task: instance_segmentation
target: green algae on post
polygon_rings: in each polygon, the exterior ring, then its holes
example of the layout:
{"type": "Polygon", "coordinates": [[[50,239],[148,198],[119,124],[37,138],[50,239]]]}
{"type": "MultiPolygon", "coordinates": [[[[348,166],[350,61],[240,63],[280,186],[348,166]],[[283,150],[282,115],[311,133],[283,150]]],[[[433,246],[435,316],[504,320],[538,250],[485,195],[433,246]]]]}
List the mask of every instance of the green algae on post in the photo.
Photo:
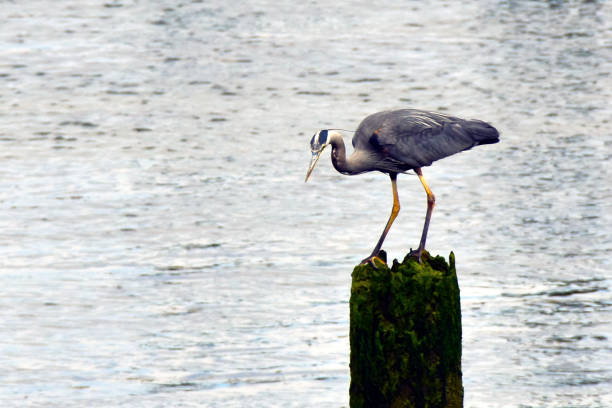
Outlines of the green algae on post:
{"type": "Polygon", "coordinates": [[[402,263],[395,261],[390,269],[385,265],[377,264],[378,270],[368,264],[356,266],[353,271],[350,304],[350,369],[351,373],[350,396],[350,407],[463,407],[463,392],[461,366],[461,318],[459,289],[455,267],[454,255],[451,251],[448,264],[442,256],[432,258],[425,252],[420,265],[414,258],[406,257],[402,263]]]}

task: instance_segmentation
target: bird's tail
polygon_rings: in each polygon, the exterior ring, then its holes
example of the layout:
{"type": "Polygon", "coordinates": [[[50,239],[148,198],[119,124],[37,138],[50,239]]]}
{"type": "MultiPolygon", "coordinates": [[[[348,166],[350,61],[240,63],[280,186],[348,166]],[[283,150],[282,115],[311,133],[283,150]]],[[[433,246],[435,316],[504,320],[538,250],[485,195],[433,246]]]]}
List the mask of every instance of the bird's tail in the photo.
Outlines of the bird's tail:
{"type": "Polygon", "coordinates": [[[499,142],[499,132],[494,127],[487,123],[479,120],[467,120],[464,127],[469,134],[476,143],[477,145],[486,144],[491,144],[499,142]]]}

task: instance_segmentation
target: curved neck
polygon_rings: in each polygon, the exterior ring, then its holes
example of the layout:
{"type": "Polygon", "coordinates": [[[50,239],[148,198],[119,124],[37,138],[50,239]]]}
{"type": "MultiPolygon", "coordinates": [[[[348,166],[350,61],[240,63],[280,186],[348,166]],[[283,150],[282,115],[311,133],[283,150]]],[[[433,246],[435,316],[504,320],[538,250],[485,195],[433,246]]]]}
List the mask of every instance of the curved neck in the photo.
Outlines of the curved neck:
{"type": "Polygon", "coordinates": [[[346,150],[344,142],[341,135],[339,133],[333,132],[330,136],[330,143],[332,147],[331,159],[334,167],[338,172],[345,174],[355,174],[359,173],[363,171],[356,166],[353,159],[354,159],[353,155],[347,159],[346,154],[346,150]]]}

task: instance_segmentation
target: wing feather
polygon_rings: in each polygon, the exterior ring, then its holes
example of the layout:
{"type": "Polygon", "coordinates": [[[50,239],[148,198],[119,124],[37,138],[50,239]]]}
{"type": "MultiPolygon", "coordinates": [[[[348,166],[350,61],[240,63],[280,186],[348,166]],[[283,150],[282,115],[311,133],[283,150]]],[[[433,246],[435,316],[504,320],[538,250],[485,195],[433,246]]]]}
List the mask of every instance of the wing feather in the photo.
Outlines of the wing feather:
{"type": "Polygon", "coordinates": [[[499,139],[499,135],[496,129],[484,122],[477,120],[466,120],[438,113],[409,109],[381,112],[370,116],[363,121],[358,130],[366,137],[354,138],[354,146],[357,148],[367,140],[368,146],[362,146],[377,151],[381,157],[381,163],[388,166],[390,171],[405,170],[431,165],[435,161],[462,151],[470,149],[478,144],[496,143],[499,139]]]}

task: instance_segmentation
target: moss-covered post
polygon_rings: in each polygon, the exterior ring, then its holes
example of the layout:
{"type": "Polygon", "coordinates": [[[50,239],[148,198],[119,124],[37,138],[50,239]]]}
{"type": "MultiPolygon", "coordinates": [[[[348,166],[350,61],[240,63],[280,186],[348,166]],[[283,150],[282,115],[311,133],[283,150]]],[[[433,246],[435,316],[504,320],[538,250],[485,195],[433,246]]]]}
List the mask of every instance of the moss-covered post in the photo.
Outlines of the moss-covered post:
{"type": "Polygon", "coordinates": [[[401,264],[395,261],[390,269],[377,263],[378,270],[369,265],[359,265],[353,270],[350,304],[350,370],[351,374],[350,395],[350,407],[393,407],[463,407],[463,392],[461,366],[461,318],[459,290],[453,252],[449,258],[450,266],[442,256],[432,258],[424,252],[421,265],[415,259],[407,257],[401,264]]]}

